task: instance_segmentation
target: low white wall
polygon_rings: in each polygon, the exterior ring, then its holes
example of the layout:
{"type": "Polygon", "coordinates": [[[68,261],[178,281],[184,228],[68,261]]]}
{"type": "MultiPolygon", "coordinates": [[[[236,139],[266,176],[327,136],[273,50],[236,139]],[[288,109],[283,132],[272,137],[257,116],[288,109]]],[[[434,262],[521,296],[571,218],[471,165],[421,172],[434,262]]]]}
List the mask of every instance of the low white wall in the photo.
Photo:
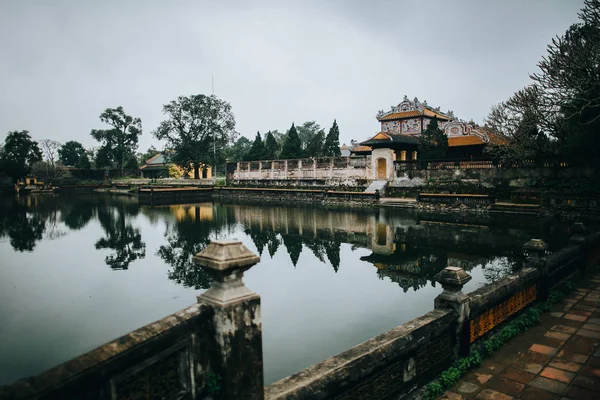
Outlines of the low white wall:
{"type": "Polygon", "coordinates": [[[338,180],[361,179],[372,179],[371,160],[371,156],[363,156],[359,157],[338,157],[314,159],[290,160],[237,162],[230,179],[237,180],[290,180],[313,179],[338,180]]]}

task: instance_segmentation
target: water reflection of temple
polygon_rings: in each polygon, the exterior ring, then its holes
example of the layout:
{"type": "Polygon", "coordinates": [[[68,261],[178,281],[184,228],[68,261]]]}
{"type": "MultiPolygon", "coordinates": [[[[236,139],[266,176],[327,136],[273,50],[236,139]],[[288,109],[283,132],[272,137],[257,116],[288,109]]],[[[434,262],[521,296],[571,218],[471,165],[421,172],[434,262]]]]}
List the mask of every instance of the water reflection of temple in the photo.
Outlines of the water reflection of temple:
{"type": "MultiPolygon", "coordinates": [[[[485,265],[500,257],[511,259],[520,258],[520,246],[531,237],[531,233],[526,230],[472,223],[424,220],[412,213],[384,209],[353,211],[329,209],[307,208],[244,206],[226,205],[236,221],[242,224],[261,250],[260,235],[269,232],[281,235],[286,246],[294,237],[314,252],[315,242],[349,243],[356,247],[369,249],[373,253],[360,259],[376,266],[379,277],[386,277],[399,284],[404,290],[417,289],[433,281],[435,274],[447,266],[459,266],[468,271],[479,265],[485,265]]],[[[289,251],[294,265],[299,255],[289,251]]]]}

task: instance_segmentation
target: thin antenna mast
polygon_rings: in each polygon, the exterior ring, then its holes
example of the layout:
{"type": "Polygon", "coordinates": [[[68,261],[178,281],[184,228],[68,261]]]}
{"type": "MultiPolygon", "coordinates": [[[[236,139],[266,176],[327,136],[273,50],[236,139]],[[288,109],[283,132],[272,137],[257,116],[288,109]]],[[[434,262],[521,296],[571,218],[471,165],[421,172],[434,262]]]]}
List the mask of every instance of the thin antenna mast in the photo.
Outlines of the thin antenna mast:
{"type": "MultiPolygon", "coordinates": [[[[213,174],[215,179],[216,177],[216,167],[217,169],[216,160],[216,138],[214,132],[213,135],[213,174]]],[[[214,97],[214,75],[211,75],[211,88],[212,94],[214,97]]]]}

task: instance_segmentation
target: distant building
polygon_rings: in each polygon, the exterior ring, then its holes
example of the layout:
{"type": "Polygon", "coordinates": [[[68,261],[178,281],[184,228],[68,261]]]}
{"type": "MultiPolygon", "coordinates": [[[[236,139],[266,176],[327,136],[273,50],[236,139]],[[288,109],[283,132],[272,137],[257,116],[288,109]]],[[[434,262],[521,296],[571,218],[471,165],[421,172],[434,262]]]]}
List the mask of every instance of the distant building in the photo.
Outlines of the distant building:
{"type": "Polygon", "coordinates": [[[448,138],[448,147],[447,158],[474,158],[483,156],[483,147],[489,142],[495,140],[492,134],[473,124],[462,122],[455,118],[452,111],[441,112],[439,108],[432,108],[425,102],[421,102],[416,98],[411,101],[405,95],[402,102],[387,112],[381,111],[377,114],[377,118],[381,125],[380,132],[369,139],[360,143],[351,153],[356,154],[369,154],[367,148],[371,148],[373,170],[376,171],[374,179],[390,180],[393,175],[393,162],[417,160],[418,155],[419,137],[435,117],[438,121],[439,127],[443,129],[448,138]]]}
{"type": "MultiPolygon", "coordinates": [[[[141,166],[140,170],[143,178],[182,178],[187,179],[194,178],[194,171],[192,170],[186,171],[169,160],[168,153],[160,153],[145,161],[145,165],[141,166]]],[[[200,173],[200,178],[204,179],[208,179],[212,178],[212,169],[208,165],[205,169],[201,168],[200,173]]]]}

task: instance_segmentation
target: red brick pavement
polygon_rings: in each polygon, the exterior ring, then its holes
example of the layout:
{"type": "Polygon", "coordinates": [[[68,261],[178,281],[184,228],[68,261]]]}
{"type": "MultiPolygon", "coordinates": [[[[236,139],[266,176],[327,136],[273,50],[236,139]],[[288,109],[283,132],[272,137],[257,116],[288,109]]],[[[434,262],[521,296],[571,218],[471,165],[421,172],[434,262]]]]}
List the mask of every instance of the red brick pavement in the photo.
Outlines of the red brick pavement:
{"type": "Polygon", "coordinates": [[[595,274],[588,279],[572,294],[550,312],[543,315],[542,323],[512,340],[483,362],[482,366],[464,376],[453,388],[438,399],[464,400],[468,399],[491,400],[529,399],[542,400],[557,400],[600,399],[600,298],[600,274],[595,274]]]}

